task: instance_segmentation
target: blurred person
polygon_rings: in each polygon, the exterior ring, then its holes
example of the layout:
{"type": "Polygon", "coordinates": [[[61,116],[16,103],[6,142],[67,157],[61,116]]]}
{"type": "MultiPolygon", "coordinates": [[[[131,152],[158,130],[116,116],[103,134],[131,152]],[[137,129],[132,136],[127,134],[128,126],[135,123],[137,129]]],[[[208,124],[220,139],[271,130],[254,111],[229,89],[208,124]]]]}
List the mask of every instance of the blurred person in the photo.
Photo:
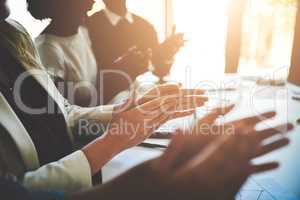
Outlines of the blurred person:
{"type": "Polygon", "coordinates": [[[186,116],[192,114],[195,108],[202,105],[208,98],[189,94],[203,93],[203,91],[182,90],[176,85],[169,85],[159,86],[154,89],[157,93],[156,97],[144,95],[139,98],[132,97],[129,101],[119,105],[103,106],[88,108],[83,108],[69,104],[60,94],[41,63],[37,52],[29,35],[23,27],[17,22],[7,18],[8,9],[4,6],[7,1],[0,1],[1,5],[0,32],[0,77],[0,90],[22,123],[32,139],[35,146],[41,166],[58,161],[59,165],[55,164],[43,167],[38,176],[32,175],[28,180],[27,185],[34,187],[46,187],[55,186],[54,181],[57,185],[66,190],[74,190],[91,186],[91,176],[96,175],[109,160],[122,151],[139,144],[154,133],[156,129],[170,119],[186,116]],[[86,136],[92,135],[96,138],[78,151],[75,145],[81,135],[86,136]],[[90,128],[96,125],[101,128],[103,124],[109,126],[95,132],[90,128]],[[124,127],[129,124],[139,129],[129,131],[124,127]],[[88,124],[84,129],[80,128],[82,121],[88,124]],[[178,110],[178,102],[182,102],[182,110],[178,110]],[[69,169],[71,165],[76,167],[75,171],[69,169]],[[104,134],[100,138],[99,135],[103,130],[104,134]],[[51,178],[51,183],[46,181],[51,178]],[[62,185],[58,184],[63,180],[62,185]]]}
{"type": "Polygon", "coordinates": [[[50,23],[42,33],[36,38],[35,43],[39,52],[42,62],[46,69],[62,80],[59,84],[59,89],[69,101],[71,103],[81,106],[89,107],[96,106],[98,101],[97,98],[96,82],[97,68],[96,60],[94,56],[88,31],[85,25],[85,21],[87,16],[87,12],[91,9],[94,2],[93,0],[87,0],[83,1],[77,0],[27,0],[28,4],[28,9],[32,16],[38,20],[51,19],[50,23]]]}
{"type": "Polygon", "coordinates": [[[176,34],[174,29],[172,36],[166,39],[163,43],[159,43],[157,33],[153,25],[146,20],[130,12],[126,5],[127,0],[103,0],[106,8],[99,12],[88,18],[87,23],[91,38],[93,50],[98,64],[99,71],[100,91],[105,98],[102,103],[106,104],[117,94],[121,91],[127,89],[131,83],[135,81],[138,76],[143,74],[149,70],[149,62],[153,63],[154,70],[154,74],[161,78],[168,75],[173,64],[174,56],[184,44],[183,34],[176,34]]]}
{"type": "MultiPolygon", "coordinates": [[[[275,169],[279,166],[277,162],[273,162],[253,164],[251,160],[272,152],[288,144],[288,139],[280,139],[271,144],[265,144],[265,141],[278,134],[282,134],[282,131],[292,129],[291,125],[286,129],[286,125],[260,131],[255,130],[256,125],[263,121],[274,117],[275,113],[271,112],[221,125],[216,125],[215,120],[221,115],[225,115],[232,110],[232,106],[227,108],[217,109],[213,111],[200,120],[195,123],[194,128],[190,131],[178,130],[174,136],[169,147],[163,155],[149,161],[147,161],[109,182],[101,186],[71,193],[62,192],[58,190],[39,190],[25,189],[15,181],[4,178],[0,178],[0,193],[8,199],[12,200],[20,198],[28,200],[47,200],[54,199],[77,200],[92,200],[101,199],[114,200],[120,198],[133,199],[133,200],[142,198],[146,200],[157,199],[176,200],[187,199],[191,200],[202,199],[220,200],[218,199],[230,200],[234,199],[242,186],[247,180],[249,176],[275,169]],[[219,132],[214,132],[214,130],[222,130],[219,132]],[[205,125],[205,129],[200,128],[205,125]]],[[[5,177],[6,171],[0,167],[0,177],[5,177]]]]}

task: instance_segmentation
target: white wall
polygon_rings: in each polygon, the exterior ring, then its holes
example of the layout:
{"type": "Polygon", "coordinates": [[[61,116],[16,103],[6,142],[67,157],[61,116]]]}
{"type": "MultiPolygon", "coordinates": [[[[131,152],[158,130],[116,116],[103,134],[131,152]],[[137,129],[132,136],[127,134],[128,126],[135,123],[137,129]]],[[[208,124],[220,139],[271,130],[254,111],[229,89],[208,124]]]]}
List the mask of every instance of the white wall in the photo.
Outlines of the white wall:
{"type": "MultiPolygon", "coordinates": [[[[165,20],[164,13],[164,0],[150,0],[152,1],[147,0],[143,1],[139,0],[129,0],[128,3],[130,10],[146,18],[153,23],[158,32],[161,39],[164,37],[164,29],[165,25],[164,18],[165,20]]],[[[47,26],[48,22],[47,20],[42,21],[35,20],[27,11],[26,0],[8,0],[8,3],[11,9],[11,15],[10,17],[16,20],[22,24],[29,32],[33,38],[39,35],[42,30],[47,26]]],[[[97,0],[97,3],[95,4],[94,11],[100,10],[103,6],[102,0],[97,0]]]]}
{"type": "Polygon", "coordinates": [[[27,12],[27,7],[26,0],[8,0],[8,4],[11,10],[11,15],[10,17],[16,20],[22,24],[28,31],[32,37],[34,37],[38,36],[43,29],[47,26],[47,21],[43,21],[43,22],[36,20],[27,12]]]}

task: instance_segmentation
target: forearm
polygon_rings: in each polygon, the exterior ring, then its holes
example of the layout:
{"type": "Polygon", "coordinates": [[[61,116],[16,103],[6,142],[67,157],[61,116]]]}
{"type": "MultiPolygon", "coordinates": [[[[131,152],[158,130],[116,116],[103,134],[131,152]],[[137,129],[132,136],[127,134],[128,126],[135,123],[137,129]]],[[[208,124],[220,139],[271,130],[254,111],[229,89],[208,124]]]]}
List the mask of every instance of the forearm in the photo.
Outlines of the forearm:
{"type": "Polygon", "coordinates": [[[109,162],[112,158],[125,149],[124,144],[122,144],[118,138],[119,137],[111,137],[111,136],[107,131],[103,136],[97,139],[90,143],[82,149],[88,160],[91,168],[91,172],[93,176],[94,175],[100,171],[103,166],[109,162]]]}
{"type": "Polygon", "coordinates": [[[153,62],[154,70],[154,74],[159,77],[162,78],[166,76],[170,73],[170,70],[173,64],[173,59],[169,59],[164,56],[159,52],[155,52],[153,55],[152,64],[153,62]]]}
{"type": "Polygon", "coordinates": [[[104,133],[106,129],[106,127],[112,119],[113,112],[115,107],[114,105],[102,106],[90,108],[84,108],[77,106],[71,105],[68,114],[68,125],[74,137],[77,138],[77,136],[92,136],[96,135],[96,136],[104,133]],[[98,131],[97,134],[95,131],[98,131]],[[97,130],[94,129],[97,128],[97,130]]]}

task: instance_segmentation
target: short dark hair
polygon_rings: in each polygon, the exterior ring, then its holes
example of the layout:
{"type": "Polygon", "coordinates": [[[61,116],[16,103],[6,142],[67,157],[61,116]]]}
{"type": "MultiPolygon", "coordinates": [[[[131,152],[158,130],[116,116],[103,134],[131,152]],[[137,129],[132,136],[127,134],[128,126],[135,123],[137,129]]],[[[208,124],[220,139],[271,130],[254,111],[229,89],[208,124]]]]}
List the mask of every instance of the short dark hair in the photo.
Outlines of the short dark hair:
{"type": "Polygon", "coordinates": [[[28,10],[34,18],[41,20],[48,18],[51,18],[52,16],[51,12],[53,7],[52,5],[55,0],[27,0],[28,8],[28,10]]]}

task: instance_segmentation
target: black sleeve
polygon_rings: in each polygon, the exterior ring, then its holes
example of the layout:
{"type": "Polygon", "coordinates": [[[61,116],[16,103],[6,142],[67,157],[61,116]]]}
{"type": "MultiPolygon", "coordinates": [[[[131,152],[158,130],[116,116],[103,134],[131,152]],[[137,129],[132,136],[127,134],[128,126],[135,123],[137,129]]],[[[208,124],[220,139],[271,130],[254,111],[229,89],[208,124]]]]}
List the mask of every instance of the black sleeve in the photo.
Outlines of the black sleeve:
{"type": "Polygon", "coordinates": [[[31,196],[29,192],[19,184],[2,178],[0,180],[0,191],[1,197],[5,197],[2,199],[11,200],[34,200],[31,196]]]}

